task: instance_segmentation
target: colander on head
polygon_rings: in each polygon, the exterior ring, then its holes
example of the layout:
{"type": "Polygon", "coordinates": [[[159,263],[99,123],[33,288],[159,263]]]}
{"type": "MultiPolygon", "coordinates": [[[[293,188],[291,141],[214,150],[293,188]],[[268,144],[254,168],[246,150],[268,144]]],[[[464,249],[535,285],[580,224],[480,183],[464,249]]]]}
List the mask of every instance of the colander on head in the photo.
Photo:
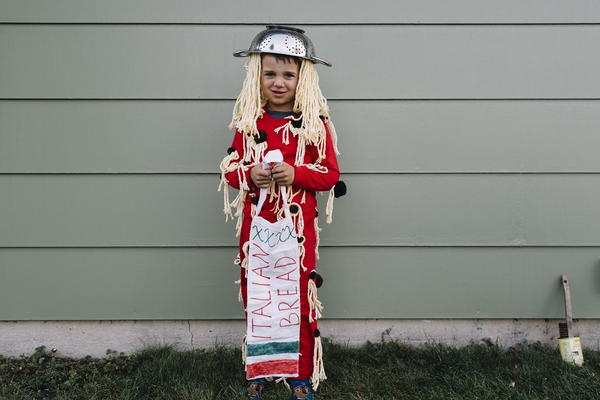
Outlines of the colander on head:
{"type": "Polygon", "coordinates": [[[314,63],[320,63],[331,67],[332,63],[316,57],[313,42],[304,34],[305,30],[293,27],[278,25],[267,25],[267,29],[258,33],[252,41],[248,50],[242,50],[232,53],[236,57],[246,57],[254,53],[271,53],[299,57],[312,61],[314,63]]]}

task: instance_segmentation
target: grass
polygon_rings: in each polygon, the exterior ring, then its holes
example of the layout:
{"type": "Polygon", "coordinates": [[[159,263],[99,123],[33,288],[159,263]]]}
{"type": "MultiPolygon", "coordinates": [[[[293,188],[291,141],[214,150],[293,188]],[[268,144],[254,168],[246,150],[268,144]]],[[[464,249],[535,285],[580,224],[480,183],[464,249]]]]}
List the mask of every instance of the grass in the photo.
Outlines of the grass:
{"type": "MultiPolygon", "coordinates": [[[[575,367],[562,361],[557,349],[535,344],[524,344],[506,349],[488,343],[468,346],[460,349],[434,344],[416,348],[392,341],[366,344],[359,349],[324,341],[325,366],[329,379],[322,383],[317,394],[318,399],[344,400],[457,399],[561,399],[600,399],[600,352],[584,351],[585,363],[583,367],[575,367]]],[[[213,350],[176,351],[169,347],[148,347],[128,356],[109,350],[105,359],[71,359],[59,358],[42,346],[29,356],[16,359],[0,357],[0,399],[171,399],[196,400],[245,399],[240,393],[244,378],[240,349],[217,348],[213,350]]],[[[266,394],[265,399],[290,399],[287,390],[280,384],[266,394]]]]}

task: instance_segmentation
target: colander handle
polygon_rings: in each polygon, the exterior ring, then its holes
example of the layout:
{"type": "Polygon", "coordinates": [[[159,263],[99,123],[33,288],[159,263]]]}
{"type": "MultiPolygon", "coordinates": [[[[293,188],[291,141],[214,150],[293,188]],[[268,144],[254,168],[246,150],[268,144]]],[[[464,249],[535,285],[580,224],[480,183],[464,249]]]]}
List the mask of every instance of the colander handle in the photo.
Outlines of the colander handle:
{"type": "Polygon", "coordinates": [[[325,65],[329,67],[332,67],[332,64],[329,62],[317,57],[313,56],[311,59],[312,61],[320,63],[325,65]]]}
{"type": "Polygon", "coordinates": [[[246,50],[240,50],[233,53],[233,56],[238,57],[246,57],[250,55],[250,53],[246,50]]]}

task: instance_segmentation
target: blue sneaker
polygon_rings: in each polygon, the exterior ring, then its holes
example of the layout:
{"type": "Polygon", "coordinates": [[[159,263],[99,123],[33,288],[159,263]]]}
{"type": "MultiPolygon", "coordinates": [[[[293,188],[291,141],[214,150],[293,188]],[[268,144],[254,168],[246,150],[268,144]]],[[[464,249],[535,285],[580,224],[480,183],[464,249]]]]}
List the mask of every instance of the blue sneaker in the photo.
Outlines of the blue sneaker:
{"type": "Polygon", "coordinates": [[[314,392],[309,378],[304,380],[289,380],[291,387],[292,391],[292,395],[291,400],[314,400],[314,392]]]}
{"type": "Polygon", "coordinates": [[[266,388],[268,381],[264,378],[259,378],[257,379],[253,379],[248,381],[244,392],[248,398],[253,399],[263,399],[262,395],[266,388]]]}

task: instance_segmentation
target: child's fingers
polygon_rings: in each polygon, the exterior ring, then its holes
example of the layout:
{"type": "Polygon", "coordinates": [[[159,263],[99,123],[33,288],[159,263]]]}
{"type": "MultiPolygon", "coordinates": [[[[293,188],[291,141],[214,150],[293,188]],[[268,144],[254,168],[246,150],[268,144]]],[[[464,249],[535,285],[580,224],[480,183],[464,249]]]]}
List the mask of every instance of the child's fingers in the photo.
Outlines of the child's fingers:
{"type": "Polygon", "coordinates": [[[286,169],[282,168],[282,169],[273,170],[271,173],[272,176],[279,176],[289,174],[289,171],[286,169]]]}
{"type": "Polygon", "coordinates": [[[255,182],[256,185],[261,188],[268,187],[270,183],[270,180],[261,179],[257,179],[255,182]]]}
{"type": "Polygon", "coordinates": [[[291,179],[287,176],[285,175],[283,175],[279,177],[274,177],[275,182],[278,184],[287,184],[291,183],[291,179]]]}
{"type": "Polygon", "coordinates": [[[271,171],[274,172],[278,172],[285,171],[291,168],[291,167],[289,164],[285,163],[278,163],[273,167],[271,171]]]}
{"type": "Polygon", "coordinates": [[[291,170],[285,167],[276,167],[278,168],[274,168],[271,172],[271,175],[274,175],[289,174],[291,170]]]}
{"type": "Polygon", "coordinates": [[[288,178],[289,177],[285,174],[281,174],[277,175],[274,175],[273,178],[277,183],[287,182],[288,178]]]}
{"type": "Polygon", "coordinates": [[[258,169],[257,170],[257,175],[261,176],[262,177],[270,177],[271,175],[271,171],[269,170],[265,170],[261,168],[260,168],[258,169]]]}

